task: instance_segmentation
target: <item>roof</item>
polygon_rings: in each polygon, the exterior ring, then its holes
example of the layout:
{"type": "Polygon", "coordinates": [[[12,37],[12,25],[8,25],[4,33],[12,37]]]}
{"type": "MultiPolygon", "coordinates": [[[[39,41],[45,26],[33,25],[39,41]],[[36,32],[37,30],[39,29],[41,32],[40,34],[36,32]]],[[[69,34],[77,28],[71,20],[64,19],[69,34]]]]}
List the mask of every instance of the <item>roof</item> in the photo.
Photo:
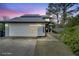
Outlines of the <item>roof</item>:
{"type": "MultiPolygon", "coordinates": [[[[36,15],[38,14],[33,14],[31,15],[25,15],[18,17],[8,20],[4,21],[0,21],[0,22],[13,23],[20,22],[24,23],[25,21],[25,23],[28,22],[50,22],[45,20],[46,16],[36,15]]],[[[47,16],[47,18],[48,18],[48,17],[47,16]]]]}

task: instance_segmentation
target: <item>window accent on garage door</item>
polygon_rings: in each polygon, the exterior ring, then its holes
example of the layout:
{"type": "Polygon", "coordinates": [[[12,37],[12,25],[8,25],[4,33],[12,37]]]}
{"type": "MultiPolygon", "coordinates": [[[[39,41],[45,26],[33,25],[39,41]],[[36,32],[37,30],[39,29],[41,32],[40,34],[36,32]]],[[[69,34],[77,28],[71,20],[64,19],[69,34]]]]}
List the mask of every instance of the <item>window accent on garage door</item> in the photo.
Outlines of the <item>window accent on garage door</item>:
{"type": "Polygon", "coordinates": [[[37,31],[38,35],[39,36],[45,36],[45,27],[43,26],[39,26],[38,29],[38,33],[37,31]]]}

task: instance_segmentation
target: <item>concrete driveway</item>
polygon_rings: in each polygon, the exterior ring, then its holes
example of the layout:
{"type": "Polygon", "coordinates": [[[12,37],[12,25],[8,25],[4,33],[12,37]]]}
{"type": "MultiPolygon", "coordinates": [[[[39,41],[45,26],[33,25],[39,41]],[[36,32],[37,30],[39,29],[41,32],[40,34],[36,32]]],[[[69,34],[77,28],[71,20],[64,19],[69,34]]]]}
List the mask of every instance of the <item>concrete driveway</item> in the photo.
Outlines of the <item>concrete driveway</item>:
{"type": "Polygon", "coordinates": [[[69,48],[68,47],[67,48],[65,44],[64,46],[64,43],[54,37],[52,36],[54,35],[48,34],[47,33],[47,37],[43,37],[33,38],[0,38],[0,56],[69,56],[73,55],[73,54],[69,48]]]}
{"type": "Polygon", "coordinates": [[[36,39],[34,38],[35,39],[31,38],[8,38],[4,39],[0,39],[0,55],[3,56],[30,56],[34,55],[34,52],[36,44],[36,39]]]}
{"type": "Polygon", "coordinates": [[[49,37],[37,39],[37,43],[35,51],[35,54],[33,55],[38,56],[74,56],[74,55],[69,47],[64,44],[63,42],[58,39],[57,39],[52,35],[49,33],[46,35],[49,37]]]}

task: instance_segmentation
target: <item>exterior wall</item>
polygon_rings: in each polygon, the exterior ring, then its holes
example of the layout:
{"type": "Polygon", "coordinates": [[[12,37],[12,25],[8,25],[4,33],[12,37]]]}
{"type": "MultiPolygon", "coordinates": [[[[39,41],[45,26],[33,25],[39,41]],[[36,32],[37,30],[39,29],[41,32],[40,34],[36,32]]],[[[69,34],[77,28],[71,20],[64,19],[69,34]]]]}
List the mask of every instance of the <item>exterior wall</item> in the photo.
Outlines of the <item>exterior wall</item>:
{"type": "Polygon", "coordinates": [[[45,31],[44,33],[45,25],[46,24],[40,23],[8,23],[8,28],[7,26],[5,30],[6,32],[6,36],[16,36],[20,37],[18,36],[27,37],[32,37],[41,36],[45,36],[45,31]]]}
{"type": "Polygon", "coordinates": [[[6,23],[5,26],[5,36],[9,36],[9,30],[8,23],[6,23]]]}
{"type": "Polygon", "coordinates": [[[45,36],[45,26],[38,26],[37,33],[38,36],[45,36]]]}

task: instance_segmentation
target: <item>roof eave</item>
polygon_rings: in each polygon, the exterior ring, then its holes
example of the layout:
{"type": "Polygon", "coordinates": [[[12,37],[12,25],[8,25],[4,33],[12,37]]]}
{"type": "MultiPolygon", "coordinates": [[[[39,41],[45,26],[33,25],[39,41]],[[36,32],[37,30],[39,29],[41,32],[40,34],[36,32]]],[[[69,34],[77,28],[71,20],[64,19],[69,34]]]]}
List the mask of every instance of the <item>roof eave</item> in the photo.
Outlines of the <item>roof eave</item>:
{"type": "Polygon", "coordinates": [[[26,21],[22,22],[24,21],[0,21],[0,23],[49,23],[49,21],[36,21],[28,22],[30,21],[24,22],[26,21]]]}

